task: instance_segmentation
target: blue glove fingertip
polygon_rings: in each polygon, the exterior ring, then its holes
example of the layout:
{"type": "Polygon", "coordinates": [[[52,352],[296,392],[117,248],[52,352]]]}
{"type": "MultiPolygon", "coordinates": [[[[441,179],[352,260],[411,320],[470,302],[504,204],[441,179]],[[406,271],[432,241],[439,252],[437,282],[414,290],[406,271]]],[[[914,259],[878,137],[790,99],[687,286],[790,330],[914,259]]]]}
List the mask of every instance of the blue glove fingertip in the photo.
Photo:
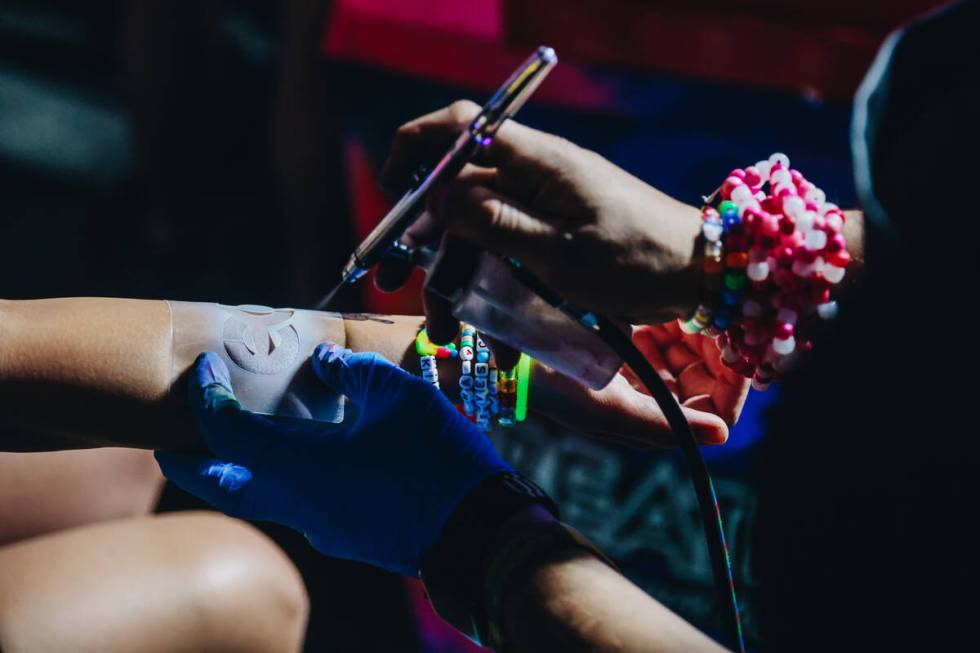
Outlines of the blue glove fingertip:
{"type": "Polygon", "coordinates": [[[334,371],[335,366],[344,367],[347,361],[353,354],[352,350],[342,347],[338,344],[327,341],[319,344],[315,349],[311,360],[315,373],[321,381],[331,386],[336,379],[336,371],[334,371]]]}
{"type": "Polygon", "coordinates": [[[312,360],[315,372],[322,382],[331,389],[344,395],[355,404],[378,400],[383,402],[390,398],[389,392],[399,392],[409,387],[404,381],[412,382],[414,378],[376,352],[362,352],[356,353],[332,343],[324,343],[317,347],[312,360]],[[388,383],[399,374],[404,376],[395,383],[388,383]]]}
{"type": "Polygon", "coordinates": [[[215,352],[204,352],[200,354],[195,362],[195,373],[194,377],[198,385],[203,388],[216,383],[231,387],[230,373],[224,361],[215,352]]]}
{"type": "Polygon", "coordinates": [[[189,377],[191,399],[208,412],[216,412],[227,405],[232,405],[237,408],[241,407],[231,387],[230,373],[224,361],[216,354],[212,352],[204,352],[199,356],[189,377]]]}

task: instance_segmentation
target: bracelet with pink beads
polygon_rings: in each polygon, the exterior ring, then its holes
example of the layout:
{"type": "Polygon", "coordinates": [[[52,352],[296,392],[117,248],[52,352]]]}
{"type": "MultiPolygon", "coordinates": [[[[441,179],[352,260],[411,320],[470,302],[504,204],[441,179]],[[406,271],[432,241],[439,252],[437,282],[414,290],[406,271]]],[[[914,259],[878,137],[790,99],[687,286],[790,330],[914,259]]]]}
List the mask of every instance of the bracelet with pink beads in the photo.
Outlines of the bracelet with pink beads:
{"type": "Polygon", "coordinates": [[[845,214],[797,170],[791,169],[786,154],[779,153],[744,169],[733,170],[717,191],[704,199],[702,233],[704,243],[702,300],[690,319],[682,323],[683,331],[718,336],[724,364],[752,379],[754,388],[763,389],[786,372],[800,351],[809,351],[818,323],[836,316],[838,308],[830,290],[843,280],[850,257],[843,234],[845,214]]]}

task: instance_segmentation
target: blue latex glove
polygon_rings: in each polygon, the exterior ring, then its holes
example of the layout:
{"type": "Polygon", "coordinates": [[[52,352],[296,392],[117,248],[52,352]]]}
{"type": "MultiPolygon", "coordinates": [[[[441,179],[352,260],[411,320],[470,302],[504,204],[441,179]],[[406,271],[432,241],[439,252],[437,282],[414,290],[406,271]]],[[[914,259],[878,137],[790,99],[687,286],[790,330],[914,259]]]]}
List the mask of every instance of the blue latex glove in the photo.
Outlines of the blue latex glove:
{"type": "Polygon", "coordinates": [[[374,353],[357,353],[325,342],[316,348],[312,361],[315,372],[328,387],[343,394],[356,406],[357,416],[350,426],[328,426],[312,421],[284,426],[243,409],[233,394],[226,365],[214,353],[201,354],[190,373],[190,400],[197,425],[214,457],[158,451],[155,455],[165,476],[179,486],[233,516],[282,523],[301,531],[322,554],[365,562],[410,576],[418,576],[421,556],[434,544],[453,509],[468,492],[490,475],[513,470],[497,453],[491,442],[434,387],[374,353]]]}

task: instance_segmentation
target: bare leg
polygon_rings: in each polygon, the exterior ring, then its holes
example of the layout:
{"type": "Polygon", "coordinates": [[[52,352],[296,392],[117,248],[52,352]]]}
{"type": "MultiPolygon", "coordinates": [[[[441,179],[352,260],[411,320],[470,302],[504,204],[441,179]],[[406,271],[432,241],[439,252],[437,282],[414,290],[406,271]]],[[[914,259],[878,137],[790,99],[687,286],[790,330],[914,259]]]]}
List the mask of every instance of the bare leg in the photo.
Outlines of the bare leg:
{"type": "Polygon", "coordinates": [[[256,531],[215,515],[195,514],[159,519],[148,518],[164,481],[149,450],[104,448],[78,451],[0,454],[0,647],[4,650],[196,650],[291,651],[297,649],[305,624],[305,591],[290,563],[256,531]],[[204,582],[217,594],[223,582],[232,593],[240,593],[238,586],[259,597],[273,597],[266,606],[259,601],[201,605],[211,600],[201,587],[204,582]],[[237,555],[247,561],[211,588],[213,561],[237,555]],[[115,588],[128,581],[140,590],[138,611],[115,588]],[[243,647],[239,623],[257,619],[264,623],[243,647]],[[135,631],[154,644],[147,648],[132,636],[135,631]],[[171,576],[176,589],[159,581],[171,576]],[[199,575],[193,582],[184,582],[180,577],[199,575]]]}
{"type": "Polygon", "coordinates": [[[150,451],[131,449],[103,448],[90,450],[36,453],[0,453],[0,546],[36,536],[103,521],[146,516],[152,511],[163,485],[163,479],[150,451]]]}
{"type": "Polygon", "coordinates": [[[305,590],[296,569],[271,541],[243,522],[207,513],[187,513],[180,515],[123,520],[48,535],[0,548],[0,647],[5,653],[63,651],[110,653],[116,651],[157,651],[260,652],[298,651],[302,643],[308,608],[305,590]]]}

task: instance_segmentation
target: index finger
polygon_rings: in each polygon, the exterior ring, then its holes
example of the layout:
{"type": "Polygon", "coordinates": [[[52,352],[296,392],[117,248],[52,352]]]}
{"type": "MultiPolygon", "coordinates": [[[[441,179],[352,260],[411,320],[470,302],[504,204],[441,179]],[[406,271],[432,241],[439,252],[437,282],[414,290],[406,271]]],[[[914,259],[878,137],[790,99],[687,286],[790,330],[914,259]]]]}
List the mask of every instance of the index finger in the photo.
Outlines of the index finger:
{"type": "MultiPolygon", "coordinates": [[[[488,146],[482,147],[473,162],[481,166],[505,169],[508,173],[503,180],[506,184],[502,191],[522,196],[537,190],[541,180],[564,169],[571,169],[576,155],[581,149],[562,138],[525,126],[510,119],[503,123],[488,146]]],[[[416,169],[423,164],[433,165],[467,128],[480,111],[480,107],[471,101],[460,100],[444,108],[406,123],[396,131],[388,158],[381,171],[381,184],[387,190],[397,192],[404,191],[416,169]]]]}
{"type": "Polygon", "coordinates": [[[410,121],[399,127],[395,134],[388,157],[382,169],[380,177],[382,186],[390,192],[398,193],[404,191],[414,171],[421,165],[432,161],[444,153],[481,110],[478,104],[467,100],[459,100],[448,106],[410,121]]]}

